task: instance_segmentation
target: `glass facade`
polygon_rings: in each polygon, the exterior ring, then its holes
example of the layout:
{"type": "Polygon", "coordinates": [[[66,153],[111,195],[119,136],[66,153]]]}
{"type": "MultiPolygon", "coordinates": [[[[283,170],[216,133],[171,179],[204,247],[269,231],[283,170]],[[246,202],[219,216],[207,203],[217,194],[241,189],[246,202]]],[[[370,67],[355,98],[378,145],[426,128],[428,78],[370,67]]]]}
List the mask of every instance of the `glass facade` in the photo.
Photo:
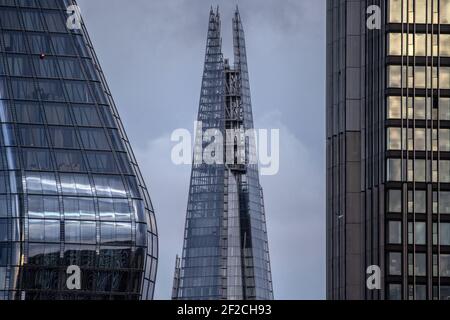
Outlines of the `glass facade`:
{"type": "Polygon", "coordinates": [[[158,253],[156,224],[152,204],[84,24],[77,30],[68,30],[66,23],[68,18],[67,7],[77,3],[67,0],[0,0],[0,299],[50,300],[55,299],[151,299],[153,295],[158,253]],[[74,265],[81,269],[81,290],[69,290],[66,284],[67,268],[74,265]]]}
{"type": "Polygon", "coordinates": [[[408,299],[412,300],[447,299],[450,281],[447,257],[450,252],[449,238],[450,147],[450,0],[411,0],[349,1],[328,1],[328,94],[327,98],[328,122],[328,231],[328,298],[333,299],[408,299]],[[367,290],[365,283],[366,277],[365,268],[376,264],[382,268],[383,285],[381,290],[367,290]],[[366,7],[374,4],[381,6],[382,20],[380,31],[367,29],[366,7]],[[346,152],[348,148],[358,150],[356,154],[346,152]],[[357,199],[358,205],[348,203],[350,199],[357,199]],[[356,246],[348,245],[352,240],[361,243],[356,246]],[[351,181],[350,176],[356,176],[356,181],[351,181]],[[354,118],[349,112],[358,114],[354,118]]]}
{"type": "MultiPolygon", "coordinates": [[[[222,300],[250,300],[273,299],[273,293],[265,216],[262,189],[259,182],[258,166],[247,162],[240,164],[236,161],[232,164],[207,164],[203,162],[199,165],[197,161],[193,163],[188,203],[183,252],[181,260],[177,260],[174,284],[173,298],[184,300],[222,300]]],[[[244,148],[239,148],[236,137],[229,138],[226,133],[228,129],[253,130],[253,122],[244,34],[240,14],[236,12],[233,21],[234,54],[234,67],[229,66],[228,60],[223,58],[221,44],[219,13],[211,10],[209,24],[205,63],[198,119],[202,124],[202,131],[199,136],[211,129],[220,131],[223,137],[227,136],[223,149],[225,153],[233,149],[240,150],[248,160],[255,155],[254,145],[247,141],[244,148]]],[[[202,141],[195,147],[204,150],[208,143],[202,141]]]]}

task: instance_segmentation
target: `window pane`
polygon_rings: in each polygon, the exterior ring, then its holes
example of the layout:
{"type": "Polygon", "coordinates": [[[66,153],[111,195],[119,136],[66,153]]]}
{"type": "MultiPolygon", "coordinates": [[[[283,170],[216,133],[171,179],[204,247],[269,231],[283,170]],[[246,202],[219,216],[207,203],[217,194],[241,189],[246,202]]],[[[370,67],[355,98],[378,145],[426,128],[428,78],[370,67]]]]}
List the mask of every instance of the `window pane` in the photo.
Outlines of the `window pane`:
{"type": "Polygon", "coordinates": [[[388,159],[387,169],[388,173],[387,181],[401,181],[401,159],[388,159]]]}
{"type": "Polygon", "coordinates": [[[400,244],[402,243],[401,238],[402,238],[401,231],[401,222],[399,221],[389,221],[389,244],[400,244]]]}
{"type": "Polygon", "coordinates": [[[440,243],[441,245],[450,246],[450,223],[441,223],[440,226],[440,243]]]}
{"type": "Polygon", "coordinates": [[[390,253],[389,254],[388,260],[389,270],[389,275],[401,275],[401,268],[402,264],[401,259],[401,253],[397,252],[392,252],[390,253]]]}

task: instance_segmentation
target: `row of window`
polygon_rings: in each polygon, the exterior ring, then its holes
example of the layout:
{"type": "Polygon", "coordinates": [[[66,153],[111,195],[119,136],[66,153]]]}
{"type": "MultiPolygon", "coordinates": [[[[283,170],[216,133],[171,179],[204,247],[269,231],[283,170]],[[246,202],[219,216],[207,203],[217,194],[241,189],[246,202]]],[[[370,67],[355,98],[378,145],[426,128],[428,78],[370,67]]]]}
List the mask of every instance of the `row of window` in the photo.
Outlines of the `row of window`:
{"type": "Polygon", "coordinates": [[[406,66],[390,65],[387,67],[388,75],[388,88],[403,88],[432,89],[430,88],[450,89],[450,67],[444,67],[436,68],[438,67],[412,66],[406,66]]]}
{"type": "MultiPolygon", "coordinates": [[[[426,234],[426,222],[408,222],[408,245],[427,245],[426,234]]],[[[433,222],[433,245],[450,246],[450,223],[441,222],[439,225],[439,233],[438,230],[438,224],[433,222]]],[[[388,221],[388,244],[402,244],[402,221],[388,221]]]]}
{"type": "Polygon", "coordinates": [[[450,183],[450,161],[446,160],[439,160],[441,161],[433,160],[433,161],[422,159],[409,160],[395,159],[391,158],[387,160],[387,181],[402,182],[400,181],[433,182],[450,183]]]}
{"type": "MultiPolygon", "coordinates": [[[[416,190],[413,192],[412,190],[408,190],[407,198],[408,204],[408,213],[414,213],[425,214],[427,211],[427,192],[424,190],[416,190]]],[[[450,192],[444,191],[434,192],[432,193],[433,201],[432,205],[433,207],[433,215],[438,213],[448,215],[446,214],[450,214],[450,192]]],[[[390,213],[402,213],[402,191],[397,189],[388,190],[388,201],[387,208],[390,213]]]]}
{"type": "Polygon", "coordinates": [[[27,101],[27,102],[0,100],[0,122],[15,122],[33,124],[42,124],[46,123],[50,125],[55,125],[95,127],[116,127],[108,106],[98,106],[90,104],[75,104],[53,103],[49,102],[41,104],[36,102],[27,101]]]}
{"type": "Polygon", "coordinates": [[[405,119],[428,120],[434,119],[435,120],[450,120],[450,98],[443,98],[435,99],[435,104],[430,97],[411,97],[389,96],[387,99],[387,119],[405,119]]]}
{"type": "Polygon", "coordinates": [[[8,81],[4,78],[0,78],[0,93],[3,99],[28,100],[38,100],[54,102],[89,103],[107,104],[107,102],[100,82],[92,82],[90,83],[82,81],[68,80],[63,81],[59,80],[20,78],[9,78],[8,81]],[[11,87],[11,93],[8,89],[8,82],[11,87]]]}
{"type": "Polygon", "coordinates": [[[15,131],[13,125],[1,125],[2,130],[4,135],[8,138],[5,142],[5,146],[14,146],[18,145],[25,147],[48,148],[48,147],[70,149],[81,149],[81,147],[87,150],[93,150],[104,151],[108,150],[125,151],[117,129],[90,128],[51,126],[46,127],[34,125],[17,125],[15,131]],[[17,132],[17,140],[14,132],[17,132]]]}
{"type": "MultiPolygon", "coordinates": [[[[60,208],[59,198],[54,196],[39,196],[33,195],[28,197],[28,216],[31,218],[40,218],[59,219],[63,212],[65,219],[84,220],[96,220],[96,212],[97,210],[100,220],[113,221],[131,221],[134,214],[137,220],[144,216],[144,209],[141,202],[134,200],[131,206],[128,199],[98,198],[74,197],[63,197],[62,202],[62,208],[60,208]],[[96,209],[96,203],[98,209],[96,209]]],[[[0,210],[3,209],[4,211],[0,213],[0,219],[6,211],[0,203],[0,210]]],[[[6,196],[0,196],[0,201],[5,201],[4,205],[6,205],[6,196]]]]}
{"type": "Polygon", "coordinates": [[[89,59],[81,59],[69,57],[45,57],[43,60],[40,56],[18,55],[14,55],[6,54],[4,57],[4,63],[0,63],[0,74],[5,75],[21,77],[34,77],[32,76],[43,78],[60,78],[78,80],[98,80],[98,78],[91,60],[89,59]]]}
{"type": "Polygon", "coordinates": [[[20,152],[14,148],[5,148],[4,151],[8,156],[7,163],[0,160],[0,169],[5,170],[12,170],[19,169],[45,171],[53,171],[57,170],[61,172],[83,172],[106,173],[117,174],[115,173],[132,174],[130,162],[125,152],[117,152],[115,157],[113,152],[93,151],[66,150],[60,149],[54,150],[39,148],[41,149],[31,148],[21,148],[20,152]]]}
{"type": "MultiPolygon", "coordinates": [[[[427,253],[416,253],[415,254],[411,253],[408,253],[408,276],[427,277],[427,253]]],[[[433,254],[433,277],[450,277],[450,255],[446,254],[440,254],[438,260],[438,255],[433,254]]],[[[388,274],[392,276],[402,276],[402,252],[388,252],[388,274]]]]}
{"type": "Polygon", "coordinates": [[[70,0],[0,0],[0,5],[3,6],[9,6],[16,7],[14,6],[25,7],[41,8],[56,9],[65,9],[73,2],[70,0]]]}
{"type": "Polygon", "coordinates": [[[438,35],[416,34],[389,33],[388,40],[388,55],[399,56],[431,56],[450,57],[450,34],[440,34],[438,35]]]}
{"type": "MultiPolygon", "coordinates": [[[[408,285],[408,300],[427,300],[427,286],[422,284],[417,284],[415,285],[408,285]]],[[[450,286],[433,286],[433,300],[450,300],[450,286]]],[[[388,300],[401,300],[403,295],[402,294],[402,285],[400,284],[390,283],[392,284],[388,284],[388,300]]]]}
{"type": "Polygon", "coordinates": [[[387,129],[387,150],[398,150],[435,151],[450,152],[450,129],[438,129],[412,128],[407,129],[405,128],[391,127],[387,129]]]}
{"type": "Polygon", "coordinates": [[[389,0],[389,8],[388,10],[389,14],[388,21],[391,23],[406,23],[429,24],[450,24],[450,0],[389,0]]]}
{"type": "MultiPolygon", "coordinates": [[[[93,179],[92,184],[89,176],[85,174],[61,173],[58,175],[61,186],[61,191],[63,195],[89,197],[95,196],[100,197],[127,198],[127,192],[130,192],[131,197],[136,198],[140,198],[139,190],[134,176],[125,176],[125,180],[127,184],[127,189],[121,176],[105,175],[93,175],[93,179]]],[[[27,193],[34,194],[57,195],[57,182],[55,173],[51,172],[26,172],[25,176],[27,193]]],[[[14,176],[10,178],[10,172],[0,172],[0,194],[13,193],[21,193],[24,191],[13,189],[19,187],[13,183],[9,184],[8,180],[21,179],[14,176]]],[[[11,175],[15,174],[11,171],[11,175]]]]}
{"type": "Polygon", "coordinates": [[[41,9],[31,9],[23,8],[19,10],[15,8],[3,8],[0,11],[0,24],[3,29],[9,29],[33,31],[65,32],[68,31],[66,24],[67,18],[70,16],[60,11],[41,9]]]}
{"type": "Polygon", "coordinates": [[[65,34],[57,34],[16,31],[2,31],[2,37],[3,41],[0,41],[0,49],[2,52],[13,53],[24,53],[41,55],[40,54],[64,56],[73,56],[90,57],[85,45],[81,36],[65,34]]]}

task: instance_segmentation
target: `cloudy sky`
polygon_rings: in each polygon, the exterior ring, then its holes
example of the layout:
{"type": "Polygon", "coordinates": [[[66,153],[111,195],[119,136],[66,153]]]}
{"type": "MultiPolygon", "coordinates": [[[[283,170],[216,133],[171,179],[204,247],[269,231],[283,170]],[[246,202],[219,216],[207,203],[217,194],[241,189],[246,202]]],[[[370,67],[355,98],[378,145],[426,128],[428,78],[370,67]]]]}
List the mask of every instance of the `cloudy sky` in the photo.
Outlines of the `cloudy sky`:
{"type": "Polygon", "coordinates": [[[234,9],[238,3],[245,28],[255,124],[257,128],[280,128],[280,170],[277,175],[262,177],[261,182],[264,189],[275,297],[279,299],[325,299],[325,106],[325,1],[309,0],[99,0],[78,0],[84,18],[128,134],[149,188],[156,212],[160,238],[160,251],[156,295],[156,299],[170,299],[175,256],[181,253],[190,174],[190,166],[173,166],[171,159],[171,150],[174,145],[170,140],[171,133],[180,127],[192,130],[197,114],[204,57],[209,10],[211,5],[221,7],[224,53],[228,57],[232,57],[231,20],[234,9]]]}

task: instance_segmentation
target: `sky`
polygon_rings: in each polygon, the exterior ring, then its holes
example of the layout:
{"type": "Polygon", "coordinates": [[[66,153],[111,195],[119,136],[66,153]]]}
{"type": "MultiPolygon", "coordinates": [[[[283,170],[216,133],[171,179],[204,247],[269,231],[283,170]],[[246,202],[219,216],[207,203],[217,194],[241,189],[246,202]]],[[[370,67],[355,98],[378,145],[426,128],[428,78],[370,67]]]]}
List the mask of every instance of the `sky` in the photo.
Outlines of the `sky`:
{"type": "Polygon", "coordinates": [[[210,6],[219,6],[222,20],[223,51],[226,57],[232,58],[231,18],[238,4],[245,31],[255,127],[259,129],[280,129],[280,169],[277,175],[260,177],[264,192],[275,299],[325,299],[325,80],[325,1],[309,0],[114,0],[78,0],[85,22],[149,190],[156,214],[160,247],[155,299],[170,299],[176,255],[182,252],[183,238],[190,174],[190,165],[175,166],[171,159],[171,151],[175,144],[170,138],[173,131],[182,128],[192,131],[197,117],[210,6]]]}

